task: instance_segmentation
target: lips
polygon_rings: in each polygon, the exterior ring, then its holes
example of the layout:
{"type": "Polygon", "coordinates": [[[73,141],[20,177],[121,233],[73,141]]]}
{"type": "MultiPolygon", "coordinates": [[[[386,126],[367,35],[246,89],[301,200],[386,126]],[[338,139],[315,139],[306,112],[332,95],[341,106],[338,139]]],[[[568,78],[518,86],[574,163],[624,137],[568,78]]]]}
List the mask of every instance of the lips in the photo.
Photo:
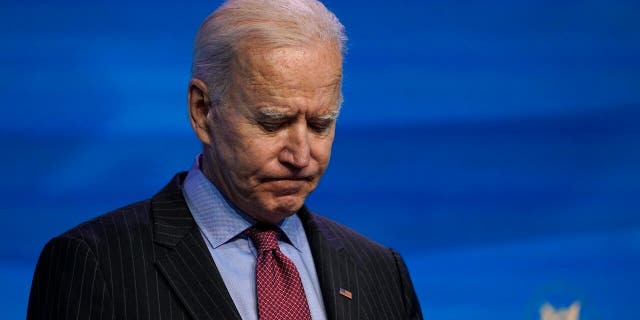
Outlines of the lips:
{"type": "Polygon", "coordinates": [[[270,177],[266,178],[262,178],[261,181],[264,182],[283,181],[310,181],[314,178],[310,177],[270,177]]]}
{"type": "Polygon", "coordinates": [[[280,196],[285,195],[290,195],[297,194],[305,190],[309,183],[311,182],[312,178],[306,177],[301,178],[270,178],[262,179],[262,183],[268,187],[271,191],[280,196]]]}

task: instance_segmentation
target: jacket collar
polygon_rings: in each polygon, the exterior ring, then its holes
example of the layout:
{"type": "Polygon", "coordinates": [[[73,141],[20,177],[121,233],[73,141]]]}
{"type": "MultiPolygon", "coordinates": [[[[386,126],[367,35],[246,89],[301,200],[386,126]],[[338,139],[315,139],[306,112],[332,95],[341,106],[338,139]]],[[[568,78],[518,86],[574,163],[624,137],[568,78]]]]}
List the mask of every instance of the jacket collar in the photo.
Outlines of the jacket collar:
{"type": "MultiPolygon", "coordinates": [[[[240,316],[219,272],[212,259],[200,232],[187,206],[182,193],[182,184],[186,176],[186,171],[175,175],[173,179],[159,192],[151,200],[154,240],[159,253],[155,263],[159,270],[165,277],[193,318],[200,319],[222,318],[240,320],[240,316]]],[[[303,206],[298,213],[304,227],[317,271],[328,319],[357,319],[357,312],[359,308],[358,271],[352,260],[345,252],[344,241],[334,223],[313,213],[303,206]],[[340,294],[341,289],[350,291],[352,299],[340,294]]]]}
{"type": "Polygon", "coordinates": [[[183,172],[176,175],[168,185],[152,198],[151,206],[154,228],[154,241],[156,245],[157,258],[155,263],[187,310],[193,319],[241,319],[239,314],[214,263],[183,197],[181,187],[186,174],[183,172]]]}
{"type": "Polygon", "coordinates": [[[304,206],[297,212],[305,228],[320,283],[326,312],[328,319],[358,319],[359,303],[361,295],[359,291],[358,279],[359,271],[345,248],[345,237],[340,236],[340,230],[344,230],[326,218],[313,213],[304,206]]]}

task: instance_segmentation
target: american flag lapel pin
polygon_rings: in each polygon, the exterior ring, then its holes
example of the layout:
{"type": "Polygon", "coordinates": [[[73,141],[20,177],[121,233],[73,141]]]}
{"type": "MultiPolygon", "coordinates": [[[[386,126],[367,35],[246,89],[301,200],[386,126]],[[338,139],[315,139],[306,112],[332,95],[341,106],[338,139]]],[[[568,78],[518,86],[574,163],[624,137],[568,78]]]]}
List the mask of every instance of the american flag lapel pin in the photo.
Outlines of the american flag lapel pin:
{"type": "Polygon", "coordinates": [[[340,288],[339,290],[339,294],[349,299],[352,299],[352,292],[343,288],[340,288]]]}

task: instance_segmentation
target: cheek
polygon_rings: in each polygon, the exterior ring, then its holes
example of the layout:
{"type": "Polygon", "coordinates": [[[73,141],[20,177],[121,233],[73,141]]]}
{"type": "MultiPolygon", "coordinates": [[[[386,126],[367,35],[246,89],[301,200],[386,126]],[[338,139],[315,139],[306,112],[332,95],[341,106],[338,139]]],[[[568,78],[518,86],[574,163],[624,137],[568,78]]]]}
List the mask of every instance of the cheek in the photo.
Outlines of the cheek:
{"type": "Polygon", "coordinates": [[[257,140],[247,124],[243,123],[241,119],[236,115],[226,115],[227,117],[215,124],[215,136],[218,137],[217,144],[222,157],[226,159],[228,167],[244,170],[251,166],[251,162],[261,155],[262,149],[261,144],[257,140]]]}
{"type": "Polygon", "coordinates": [[[277,157],[278,152],[282,149],[281,144],[281,140],[276,137],[266,137],[258,135],[252,135],[254,136],[247,137],[242,144],[244,147],[244,152],[248,158],[249,161],[262,162],[277,157]]]}
{"type": "Polygon", "coordinates": [[[329,161],[331,154],[332,145],[333,139],[331,136],[326,138],[317,140],[313,145],[312,143],[311,152],[313,157],[321,166],[325,166],[329,161]]]}
{"type": "Polygon", "coordinates": [[[259,176],[272,169],[274,164],[277,163],[279,149],[281,149],[276,139],[270,139],[263,137],[254,137],[249,138],[242,138],[233,145],[235,157],[230,164],[238,169],[238,173],[245,179],[250,179],[255,176],[259,176]]]}

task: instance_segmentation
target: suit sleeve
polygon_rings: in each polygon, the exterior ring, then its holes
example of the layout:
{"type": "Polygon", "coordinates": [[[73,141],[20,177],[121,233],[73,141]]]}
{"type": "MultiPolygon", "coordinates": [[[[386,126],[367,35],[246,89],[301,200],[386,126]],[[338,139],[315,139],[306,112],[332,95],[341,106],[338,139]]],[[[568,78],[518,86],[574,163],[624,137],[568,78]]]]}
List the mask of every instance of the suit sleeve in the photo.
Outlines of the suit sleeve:
{"type": "Polygon", "coordinates": [[[400,281],[403,294],[403,300],[405,308],[406,314],[406,319],[423,319],[420,305],[416,294],[407,268],[402,258],[395,250],[391,249],[391,252],[396,262],[397,267],[399,271],[399,281],[400,281]]]}
{"type": "Polygon", "coordinates": [[[108,287],[103,277],[95,255],[84,240],[63,236],[52,239],[44,248],[39,258],[34,275],[28,304],[27,319],[113,319],[113,307],[108,287]]]}

